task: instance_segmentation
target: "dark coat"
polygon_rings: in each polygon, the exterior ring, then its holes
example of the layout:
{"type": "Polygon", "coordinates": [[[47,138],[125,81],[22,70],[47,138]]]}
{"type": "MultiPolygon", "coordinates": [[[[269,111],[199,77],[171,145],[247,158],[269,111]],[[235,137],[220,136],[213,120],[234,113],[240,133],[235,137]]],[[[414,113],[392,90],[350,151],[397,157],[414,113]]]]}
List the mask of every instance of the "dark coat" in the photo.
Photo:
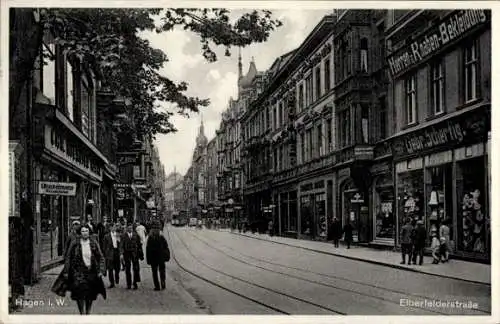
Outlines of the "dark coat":
{"type": "Polygon", "coordinates": [[[144,258],[141,240],[137,233],[135,232],[132,233],[132,239],[126,231],[122,236],[120,242],[120,254],[126,258],[137,259],[143,260],[144,258]]]}
{"type": "Polygon", "coordinates": [[[149,236],[147,243],[146,250],[146,258],[147,264],[158,264],[170,261],[170,253],[169,249],[168,244],[164,236],[160,234],[161,235],[153,235],[149,236]]]}
{"type": "Polygon", "coordinates": [[[341,222],[337,220],[338,221],[333,221],[330,226],[329,233],[328,232],[329,239],[340,239],[340,238],[342,235],[342,227],[341,222]]]}
{"type": "Polygon", "coordinates": [[[404,244],[412,244],[412,240],[413,226],[409,224],[407,224],[403,226],[401,232],[401,243],[404,244]]]}
{"type": "MultiPolygon", "coordinates": [[[[102,246],[102,251],[107,264],[112,263],[113,261],[114,254],[114,250],[111,232],[105,235],[103,239],[102,246]]],[[[119,250],[120,248],[120,243],[121,237],[117,232],[118,239],[117,246],[119,250]]]]}
{"type": "Polygon", "coordinates": [[[413,243],[416,247],[421,248],[425,247],[427,237],[427,233],[425,228],[422,225],[421,227],[417,226],[412,233],[412,239],[413,243]]]}
{"type": "Polygon", "coordinates": [[[353,228],[351,224],[349,223],[348,223],[344,226],[343,230],[344,234],[344,239],[352,241],[353,236],[352,231],[353,233],[353,228]]]}
{"type": "Polygon", "coordinates": [[[63,270],[53,285],[52,290],[62,297],[62,291],[66,289],[71,291],[71,298],[77,300],[89,299],[94,301],[99,293],[106,299],[106,291],[102,279],[98,277],[98,273],[103,274],[105,269],[104,260],[97,241],[90,239],[91,259],[91,264],[90,269],[86,267],[83,260],[81,245],[78,240],[74,240],[71,245],[67,254],[63,270]],[[65,279],[66,283],[63,282],[65,279]]]}

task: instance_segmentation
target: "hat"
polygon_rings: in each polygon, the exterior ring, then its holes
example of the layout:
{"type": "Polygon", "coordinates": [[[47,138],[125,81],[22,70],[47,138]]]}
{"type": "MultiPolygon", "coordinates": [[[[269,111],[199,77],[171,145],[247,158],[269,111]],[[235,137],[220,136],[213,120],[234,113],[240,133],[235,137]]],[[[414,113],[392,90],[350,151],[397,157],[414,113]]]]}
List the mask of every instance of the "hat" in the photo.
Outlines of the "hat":
{"type": "Polygon", "coordinates": [[[425,223],[421,220],[418,220],[417,223],[417,225],[422,225],[425,223]]]}
{"type": "Polygon", "coordinates": [[[446,238],[445,237],[441,237],[440,240],[441,243],[445,243],[446,242],[446,238]]]}
{"type": "Polygon", "coordinates": [[[72,222],[73,227],[75,225],[80,225],[81,224],[80,221],[76,220],[72,222]]]}

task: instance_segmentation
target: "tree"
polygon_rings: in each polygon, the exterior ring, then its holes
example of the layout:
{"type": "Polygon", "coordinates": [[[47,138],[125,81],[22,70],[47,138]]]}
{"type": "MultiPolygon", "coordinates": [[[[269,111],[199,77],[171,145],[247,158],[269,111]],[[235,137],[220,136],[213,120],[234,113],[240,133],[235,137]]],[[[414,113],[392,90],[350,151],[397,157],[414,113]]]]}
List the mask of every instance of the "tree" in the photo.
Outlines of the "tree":
{"type": "Polygon", "coordinates": [[[272,31],[281,26],[281,21],[273,19],[270,11],[255,11],[241,16],[234,23],[230,23],[230,11],[223,9],[105,9],[51,8],[39,10],[40,20],[30,26],[20,23],[18,12],[27,15],[26,9],[15,9],[11,10],[12,23],[28,30],[23,33],[11,34],[11,54],[25,50],[23,55],[12,56],[10,97],[12,109],[16,107],[23,81],[27,80],[41,45],[43,32],[48,30],[56,37],[54,41],[71,55],[80,57],[100,71],[104,87],[111,89],[119,95],[131,99],[131,109],[129,113],[138,134],[149,136],[177,131],[170,121],[173,112],[161,109],[160,102],[169,102],[173,104],[177,113],[186,115],[208,105],[210,100],[187,96],[185,92],[189,85],[185,82],[175,83],[158,72],[168,60],[167,55],[160,50],[151,47],[148,41],[138,36],[138,31],[150,30],[159,33],[167,32],[178,26],[200,35],[203,55],[210,62],[216,61],[217,57],[211,46],[225,46],[225,55],[230,56],[231,46],[246,46],[252,43],[266,41],[272,31]],[[161,26],[155,26],[154,17],[161,17],[161,26]],[[26,34],[32,36],[26,39],[26,34]]]}

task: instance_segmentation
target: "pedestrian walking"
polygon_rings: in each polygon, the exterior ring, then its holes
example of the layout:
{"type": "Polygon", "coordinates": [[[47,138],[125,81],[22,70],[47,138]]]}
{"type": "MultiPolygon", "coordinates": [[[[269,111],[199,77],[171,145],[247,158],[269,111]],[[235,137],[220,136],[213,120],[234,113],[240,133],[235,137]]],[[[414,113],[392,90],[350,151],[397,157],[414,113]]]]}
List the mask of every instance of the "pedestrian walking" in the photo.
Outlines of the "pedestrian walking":
{"type": "Polygon", "coordinates": [[[424,227],[424,222],[421,220],[416,221],[417,226],[414,232],[414,248],[412,260],[416,266],[417,256],[419,257],[419,265],[423,265],[423,254],[427,237],[427,235],[426,231],[424,227]]]}
{"type": "Polygon", "coordinates": [[[108,271],[108,277],[110,284],[109,288],[113,288],[119,284],[120,264],[120,235],[117,230],[119,226],[118,224],[114,224],[111,229],[111,231],[104,236],[103,241],[103,253],[105,258],[107,273],[108,271]]]}
{"type": "Polygon", "coordinates": [[[402,228],[401,233],[401,241],[402,259],[401,264],[405,264],[406,259],[406,255],[408,255],[408,265],[410,265],[412,260],[412,249],[413,251],[412,233],[414,228],[411,224],[411,221],[408,217],[405,221],[405,224],[402,228]]]}
{"type": "Polygon", "coordinates": [[[75,220],[75,221],[72,222],[72,228],[65,242],[65,247],[64,254],[65,258],[67,254],[71,245],[79,236],[81,224],[80,222],[75,220]]]}
{"type": "MultiPolygon", "coordinates": [[[[104,261],[97,241],[90,237],[90,228],[85,225],[80,228],[80,239],[73,241],[66,256],[64,268],[60,276],[55,282],[52,290],[57,293],[57,286],[65,292],[67,288],[71,293],[71,299],[76,301],[81,315],[86,314],[90,314],[93,301],[97,299],[99,293],[106,299],[106,291],[102,279],[104,268],[104,261]]],[[[57,294],[61,295],[62,291],[57,294]]]]}
{"type": "Polygon", "coordinates": [[[450,236],[449,219],[446,219],[442,224],[439,229],[439,235],[441,243],[442,260],[441,260],[444,264],[444,262],[448,262],[449,258],[449,246],[450,236]]]}
{"type": "Polygon", "coordinates": [[[435,231],[431,231],[431,249],[433,260],[432,264],[438,264],[441,259],[440,248],[440,242],[437,236],[437,232],[435,231]]]}
{"type": "Polygon", "coordinates": [[[342,236],[342,225],[338,219],[339,218],[334,217],[330,228],[331,230],[331,236],[333,240],[334,246],[338,248],[340,239],[342,236]]]}
{"type": "Polygon", "coordinates": [[[350,249],[350,246],[353,239],[353,233],[352,235],[353,229],[353,228],[348,218],[346,223],[343,229],[344,237],[344,241],[345,241],[347,245],[347,249],[350,249]]]}
{"type": "Polygon", "coordinates": [[[127,289],[130,289],[133,285],[133,289],[138,289],[137,283],[141,281],[140,277],[140,273],[139,260],[143,260],[144,258],[142,246],[140,238],[137,233],[133,231],[133,226],[128,224],[126,233],[123,234],[120,243],[120,254],[121,258],[120,260],[124,265],[126,275],[127,289]],[[133,283],[132,278],[131,267],[133,272],[133,283]]]}
{"type": "Polygon", "coordinates": [[[147,243],[146,250],[146,261],[151,267],[154,285],[154,290],[164,290],[166,285],[165,282],[166,278],[165,263],[170,260],[170,253],[167,241],[158,228],[153,228],[150,233],[147,243]],[[158,273],[159,271],[160,280],[158,280],[158,273]]]}
{"type": "Polygon", "coordinates": [[[271,219],[268,223],[268,232],[270,236],[273,236],[274,234],[274,225],[272,220],[271,219]]]}
{"type": "Polygon", "coordinates": [[[137,221],[135,230],[136,232],[139,236],[141,240],[141,243],[144,247],[146,242],[146,237],[148,232],[145,226],[141,223],[138,222],[137,221]]]}

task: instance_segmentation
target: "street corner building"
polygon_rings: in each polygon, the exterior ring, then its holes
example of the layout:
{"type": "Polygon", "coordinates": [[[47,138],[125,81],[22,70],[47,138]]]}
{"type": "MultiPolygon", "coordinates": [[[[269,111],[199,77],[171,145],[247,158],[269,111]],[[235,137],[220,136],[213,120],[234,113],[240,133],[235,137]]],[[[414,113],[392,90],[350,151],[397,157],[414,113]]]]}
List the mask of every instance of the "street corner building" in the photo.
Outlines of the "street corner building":
{"type": "MultiPolygon", "coordinates": [[[[236,224],[247,223],[255,230],[266,231],[272,219],[275,234],[301,239],[326,240],[332,219],[336,217],[343,224],[352,224],[354,243],[376,247],[399,248],[401,228],[406,220],[422,220],[429,234],[445,221],[450,223],[450,248],[454,257],[489,263],[491,248],[490,214],[491,48],[491,12],[487,10],[335,10],[333,14],[325,16],[297,48],[277,58],[267,71],[259,71],[253,58],[245,76],[240,55],[238,67],[238,98],[230,100],[214,139],[216,149],[205,159],[211,169],[217,163],[215,179],[207,179],[198,175],[200,159],[195,159],[184,183],[186,193],[203,186],[209,209],[191,199],[198,211],[209,210],[204,215],[229,218],[236,224]]],[[[214,172],[203,173],[211,178],[214,172]]]]}
{"type": "Polygon", "coordinates": [[[10,180],[9,239],[9,284],[15,287],[33,283],[39,280],[41,272],[62,262],[66,242],[73,221],[85,222],[92,218],[95,224],[118,221],[123,216],[128,222],[137,221],[147,222],[152,217],[163,217],[164,170],[151,138],[143,137],[134,133],[133,122],[128,114],[128,99],[118,96],[109,89],[103,86],[102,75],[93,62],[71,55],[55,42],[57,35],[38,27],[39,9],[21,8],[10,8],[11,36],[9,123],[9,176],[10,180]],[[33,32],[33,39],[25,36],[27,32],[33,32]]]}

